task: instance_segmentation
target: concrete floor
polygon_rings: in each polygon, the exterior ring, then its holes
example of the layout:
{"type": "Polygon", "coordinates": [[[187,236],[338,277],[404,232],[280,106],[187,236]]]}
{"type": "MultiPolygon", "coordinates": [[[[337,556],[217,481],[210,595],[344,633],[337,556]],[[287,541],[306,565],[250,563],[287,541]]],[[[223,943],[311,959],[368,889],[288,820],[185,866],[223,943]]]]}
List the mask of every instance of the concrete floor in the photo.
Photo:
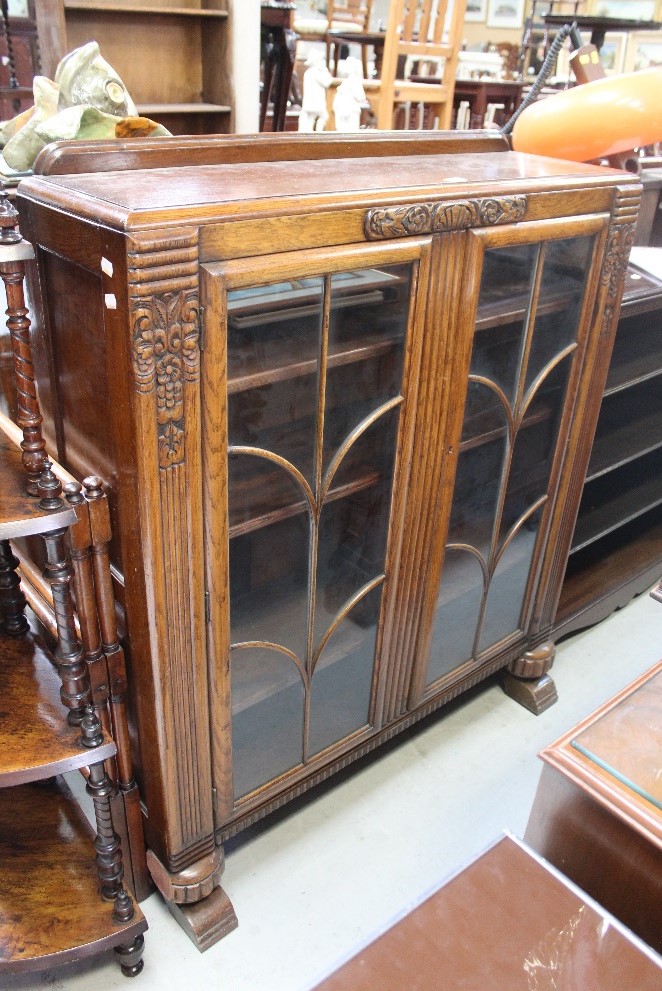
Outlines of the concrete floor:
{"type": "Polygon", "coordinates": [[[504,696],[493,679],[363,764],[237,841],[228,849],[224,885],[239,918],[239,928],[201,955],[169,915],[159,895],[152,895],[142,906],[149,923],[142,974],[129,986],[110,955],[87,963],[32,976],[4,979],[3,989],[49,988],[58,991],[113,991],[133,987],[137,991],[201,988],[223,991],[307,991],[368,940],[488,846],[505,829],[523,835],[541,769],[536,753],[662,658],[662,606],[644,594],[603,623],[560,643],[553,671],[560,701],[537,718],[504,696]]]}

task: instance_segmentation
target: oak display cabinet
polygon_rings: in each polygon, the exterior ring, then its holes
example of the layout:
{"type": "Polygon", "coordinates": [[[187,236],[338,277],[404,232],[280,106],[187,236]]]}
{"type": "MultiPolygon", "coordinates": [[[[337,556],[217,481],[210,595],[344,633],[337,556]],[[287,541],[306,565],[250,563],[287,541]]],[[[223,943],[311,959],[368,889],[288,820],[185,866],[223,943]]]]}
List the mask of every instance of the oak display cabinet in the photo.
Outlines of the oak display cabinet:
{"type": "Polygon", "coordinates": [[[35,360],[46,423],[59,460],[74,474],[95,472],[108,484],[114,515],[114,564],[125,616],[138,765],[152,877],[197,945],[203,948],[236,924],[221,884],[222,842],[492,673],[507,669],[507,690],[538,712],[554,700],[551,633],[607,369],[640,193],[638,180],[628,174],[509,153],[500,138],[453,144],[443,135],[403,148],[381,135],[378,143],[336,142],[337,157],[315,160],[315,142],[303,141],[285,162],[282,142],[263,141],[248,164],[214,164],[31,178],[18,191],[23,230],[37,251],[42,306],[35,309],[35,360]]]}

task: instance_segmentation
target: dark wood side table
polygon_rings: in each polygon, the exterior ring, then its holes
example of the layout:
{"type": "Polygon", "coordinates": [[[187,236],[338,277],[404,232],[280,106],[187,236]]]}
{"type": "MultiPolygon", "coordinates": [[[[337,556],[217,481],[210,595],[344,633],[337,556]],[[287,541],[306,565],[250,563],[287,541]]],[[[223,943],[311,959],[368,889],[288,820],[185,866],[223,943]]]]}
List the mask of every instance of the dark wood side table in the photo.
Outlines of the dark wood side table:
{"type": "Polygon", "coordinates": [[[662,661],[539,755],[545,763],[525,836],[527,842],[659,952],[662,948],[662,703],[662,661]]]}
{"type": "Polygon", "coordinates": [[[269,100],[273,90],[273,131],[283,131],[285,127],[285,117],[295,58],[297,36],[293,29],[293,20],[296,9],[296,3],[273,0],[261,0],[261,42],[264,68],[259,127],[263,132],[269,100]]]}
{"type": "Polygon", "coordinates": [[[611,31],[629,32],[636,31],[648,31],[659,30],[662,25],[659,21],[648,21],[593,15],[582,15],[570,17],[566,14],[545,14],[544,21],[547,26],[560,27],[570,21],[575,21],[579,30],[591,30],[591,43],[600,51],[604,43],[606,32],[611,31]]]}
{"type": "Polygon", "coordinates": [[[455,83],[454,94],[454,107],[457,112],[461,101],[469,101],[470,116],[479,118],[481,122],[476,125],[482,127],[488,104],[502,103],[504,107],[503,115],[505,123],[513,114],[519,105],[524,87],[524,83],[512,80],[482,79],[475,79],[461,80],[457,79],[455,83]]]}
{"type": "Polygon", "coordinates": [[[629,934],[519,842],[507,836],[317,986],[316,991],[403,991],[429,991],[443,988],[452,991],[523,991],[579,988],[594,991],[659,991],[662,980],[660,961],[629,934]]]}

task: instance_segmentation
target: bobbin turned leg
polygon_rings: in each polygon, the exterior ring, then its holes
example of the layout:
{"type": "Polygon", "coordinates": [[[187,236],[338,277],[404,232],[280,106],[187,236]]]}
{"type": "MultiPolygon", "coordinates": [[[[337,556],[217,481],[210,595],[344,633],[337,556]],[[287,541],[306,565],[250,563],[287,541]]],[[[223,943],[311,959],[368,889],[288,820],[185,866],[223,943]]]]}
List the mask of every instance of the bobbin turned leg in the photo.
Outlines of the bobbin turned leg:
{"type": "MultiPolygon", "coordinates": [[[[83,717],[83,708],[91,699],[88,673],[83,649],[76,632],[72,592],[73,571],[67,544],[68,528],[61,528],[43,535],[47,557],[44,575],[52,590],[54,611],[57,630],[57,646],[54,657],[62,683],[61,698],[65,706],[69,709],[68,720],[71,725],[79,725],[83,717]]],[[[63,503],[60,497],[62,487],[53,472],[49,461],[39,480],[40,507],[46,510],[60,509],[63,503]]]]}
{"type": "MultiPolygon", "coordinates": [[[[135,912],[133,901],[123,885],[124,873],[120,840],[113,827],[110,802],[114,787],[101,761],[90,765],[86,790],[93,800],[97,830],[95,843],[97,869],[101,885],[101,895],[106,900],[114,902],[113,915],[118,922],[128,923],[134,916],[135,912]]],[[[139,935],[129,944],[120,944],[115,950],[123,973],[127,976],[136,976],[143,968],[142,954],[144,946],[143,936],[139,935]]],[[[92,705],[86,707],[81,724],[81,737],[84,745],[91,748],[97,747],[103,739],[102,726],[92,705]]]]}
{"type": "Polygon", "coordinates": [[[5,632],[12,636],[18,636],[26,632],[30,626],[24,613],[26,601],[20,586],[20,580],[16,572],[19,562],[12,552],[9,540],[0,540],[0,616],[5,632]]]}
{"type": "Polygon", "coordinates": [[[7,300],[7,326],[10,333],[17,393],[16,422],[23,432],[22,459],[28,478],[28,493],[38,495],[38,481],[47,459],[41,427],[43,420],[38,402],[29,334],[30,326],[24,295],[25,262],[35,257],[32,246],[22,238],[17,229],[18,213],[9,200],[5,190],[0,187],[0,245],[3,249],[3,260],[0,264],[0,276],[4,282],[7,300]]]}
{"type": "Polygon", "coordinates": [[[517,658],[508,665],[504,673],[502,685],[505,693],[533,713],[539,715],[559,699],[554,682],[547,672],[552,668],[556,646],[550,641],[546,641],[517,658]]]}

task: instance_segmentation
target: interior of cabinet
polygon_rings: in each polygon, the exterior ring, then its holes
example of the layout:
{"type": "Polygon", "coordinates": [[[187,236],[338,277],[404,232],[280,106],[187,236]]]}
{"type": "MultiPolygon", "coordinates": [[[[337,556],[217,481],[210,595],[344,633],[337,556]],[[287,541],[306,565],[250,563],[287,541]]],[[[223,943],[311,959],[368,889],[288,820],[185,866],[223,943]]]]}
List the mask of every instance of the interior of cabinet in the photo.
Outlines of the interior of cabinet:
{"type": "Polygon", "coordinates": [[[228,296],[228,372],[230,615],[235,796],[239,797],[367,725],[372,686],[372,670],[385,552],[409,298],[410,266],[345,271],[231,291],[228,296]]]}
{"type": "Polygon", "coordinates": [[[162,124],[175,134],[229,133],[232,129],[232,77],[227,2],[222,0],[186,0],[133,3],[126,0],[60,0],[63,4],[63,18],[65,37],[61,39],[62,54],[93,40],[99,43],[102,55],[118,73],[136,104],[140,113],[162,124]]]}
{"type": "Polygon", "coordinates": [[[436,600],[426,684],[428,694],[438,691],[444,679],[456,676],[457,669],[479,663],[498,644],[524,627],[522,613],[542,515],[547,500],[560,423],[573,359],[593,240],[579,237],[552,242],[491,249],[485,253],[458,464],[441,580],[436,600]]]}
{"type": "Polygon", "coordinates": [[[659,401],[662,382],[662,285],[656,278],[630,268],[612,357],[558,611],[557,626],[561,634],[596,621],[651,584],[662,566],[662,408],[659,401]]]}

